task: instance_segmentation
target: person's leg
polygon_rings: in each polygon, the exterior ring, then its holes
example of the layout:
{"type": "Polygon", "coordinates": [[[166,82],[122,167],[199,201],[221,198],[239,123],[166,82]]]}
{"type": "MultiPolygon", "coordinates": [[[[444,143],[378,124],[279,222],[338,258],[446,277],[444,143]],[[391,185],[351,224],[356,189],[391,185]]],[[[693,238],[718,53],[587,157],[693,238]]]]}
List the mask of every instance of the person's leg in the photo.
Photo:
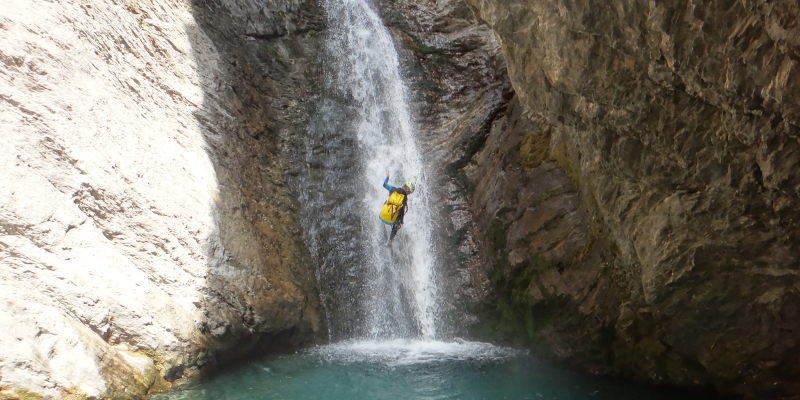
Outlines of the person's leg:
{"type": "Polygon", "coordinates": [[[390,241],[393,239],[403,224],[403,220],[405,212],[405,207],[402,207],[399,212],[399,214],[393,225],[392,232],[390,237],[390,241]]]}

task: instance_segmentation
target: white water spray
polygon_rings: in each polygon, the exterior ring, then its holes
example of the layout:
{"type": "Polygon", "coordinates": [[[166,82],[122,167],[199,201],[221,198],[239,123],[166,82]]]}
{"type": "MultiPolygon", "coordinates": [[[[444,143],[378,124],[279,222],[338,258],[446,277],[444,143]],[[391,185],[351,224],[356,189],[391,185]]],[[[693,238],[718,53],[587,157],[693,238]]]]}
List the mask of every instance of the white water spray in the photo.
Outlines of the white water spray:
{"type": "Polygon", "coordinates": [[[432,239],[430,187],[414,133],[414,129],[399,68],[399,59],[391,37],[378,16],[365,0],[325,0],[330,31],[329,54],[333,55],[336,74],[332,87],[349,103],[352,110],[350,127],[355,130],[357,154],[361,159],[361,178],[365,184],[360,198],[361,204],[353,209],[361,220],[360,239],[367,242],[363,253],[369,275],[365,281],[363,304],[365,328],[371,338],[383,338],[413,335],[428,338],[436,337],[436,286],[434,282],[435,255],[431,243],[432,239]],[[390,249],[387,243],[389,227],[378,220],[378,212],[389,194],[381,185],[387,171],[391,175],[389,183],[399,187],[405,181],[413,181],[418,189],[409,198],[409,209],[405,217],[405,223],[390,249]]]}

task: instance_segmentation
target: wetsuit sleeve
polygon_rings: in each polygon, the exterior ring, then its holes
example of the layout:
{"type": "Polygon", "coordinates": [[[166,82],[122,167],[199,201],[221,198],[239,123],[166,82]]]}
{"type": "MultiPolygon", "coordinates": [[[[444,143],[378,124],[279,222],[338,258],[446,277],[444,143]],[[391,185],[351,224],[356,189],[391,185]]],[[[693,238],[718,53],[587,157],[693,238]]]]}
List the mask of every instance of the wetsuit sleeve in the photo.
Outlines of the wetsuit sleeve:
{"type": "Polygon", "coordinates": [[[387,175],[383,183],[383,187],[385,188],[391,193],[394,188],[393,186],[389,185],[388,186],[388,181],[389,177],[387,175]]]}

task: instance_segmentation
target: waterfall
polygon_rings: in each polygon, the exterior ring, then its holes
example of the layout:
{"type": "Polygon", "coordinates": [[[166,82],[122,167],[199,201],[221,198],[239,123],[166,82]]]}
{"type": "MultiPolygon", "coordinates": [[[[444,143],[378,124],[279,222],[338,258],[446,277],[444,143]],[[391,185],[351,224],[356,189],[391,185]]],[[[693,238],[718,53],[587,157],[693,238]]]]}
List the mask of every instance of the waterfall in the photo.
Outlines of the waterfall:
{"type": "Polygon", "coordinates": [[[432,247],[431,190],[422,157],[415,139],[415,128],[408,106],[398,58],[391,36],[376,13],[365,0],[324,0],[328,16],[327,43],[324,64],[325,95],[319,100],[305,139],[306,168],[309,172],[302,178],[300,194],[308,242],[318,267],[317,277],[333,340],[357,337],[374,339],[405,338],[436,338],[436,288],[434,276],[436,255],[432,247]],[[413,181],[418,189],[410,196],[404,225],[390,247],[388,243],[390,227],[379,220],[378,214],[389,193],[381,186],[386,173],[390,173],[390,185],[400,186],[406,181],[413,181]]]}

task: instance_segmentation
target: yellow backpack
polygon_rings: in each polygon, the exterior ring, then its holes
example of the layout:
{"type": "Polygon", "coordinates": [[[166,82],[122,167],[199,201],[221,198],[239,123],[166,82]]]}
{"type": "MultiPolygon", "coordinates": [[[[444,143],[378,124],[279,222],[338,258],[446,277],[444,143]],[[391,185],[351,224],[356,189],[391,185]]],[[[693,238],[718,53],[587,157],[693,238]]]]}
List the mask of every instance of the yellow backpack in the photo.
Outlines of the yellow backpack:
{"type": "Polygon", "coordinates": [[[385,203],[380,213],[380,217],[383,222],[389,224],[393,224],[396,220],[400,210],[402,208],[405,195],[397,192],[392,192],[389,197],[385,203]]]}

